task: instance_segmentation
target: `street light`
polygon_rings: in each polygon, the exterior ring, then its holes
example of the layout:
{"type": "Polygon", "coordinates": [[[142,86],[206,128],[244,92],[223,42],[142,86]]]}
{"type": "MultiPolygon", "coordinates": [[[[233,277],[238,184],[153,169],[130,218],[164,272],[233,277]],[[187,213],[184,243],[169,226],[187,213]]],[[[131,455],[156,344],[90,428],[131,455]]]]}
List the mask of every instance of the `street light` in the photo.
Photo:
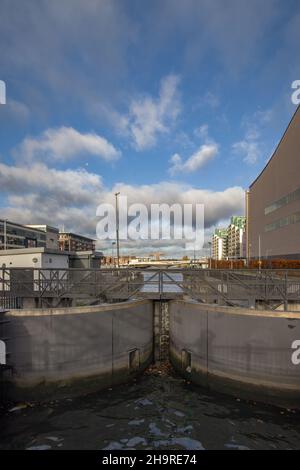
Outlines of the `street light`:
{"type": "Polygon", "coordinates": [[[112,264],[114,265],[115,264],[114,259],[114,247],[116,244],[116,242],[112,242],[112,264]]]}
{"type": "Polygon", "coordinates": [[[4,250],[8,249],[7,248],[7,219],[4,219],[4,250]]]}
{"type": "Polygon", "coordinates": [[[118,197],[120,194],[120,192],[116,192],[115,195],[116,214],[116,231],[117,249],[117,265],[118,269],[120,267],[119,258],[119,210],[118,197]]]}

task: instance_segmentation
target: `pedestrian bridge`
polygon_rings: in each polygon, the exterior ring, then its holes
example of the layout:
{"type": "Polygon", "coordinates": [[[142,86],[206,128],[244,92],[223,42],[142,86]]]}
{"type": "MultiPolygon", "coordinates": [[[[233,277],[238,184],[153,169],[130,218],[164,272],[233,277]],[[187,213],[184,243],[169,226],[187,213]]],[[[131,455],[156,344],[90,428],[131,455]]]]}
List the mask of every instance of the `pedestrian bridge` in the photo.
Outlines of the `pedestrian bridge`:
{"type": "Polygon", "coordinates": [[[96,304],[100,302],[113,302],[140,298],[144,299],[163,300],[190,298],[200,302],[231,306],[235,306],[273,310],[297,310],[300,305],[300,270],[228,270],[189,268],[152,268],[145,269],[129,268],[116,269],[67,269],[4,268],[0,269],[0,308],[55,307],[89,305],[96,304]]]}

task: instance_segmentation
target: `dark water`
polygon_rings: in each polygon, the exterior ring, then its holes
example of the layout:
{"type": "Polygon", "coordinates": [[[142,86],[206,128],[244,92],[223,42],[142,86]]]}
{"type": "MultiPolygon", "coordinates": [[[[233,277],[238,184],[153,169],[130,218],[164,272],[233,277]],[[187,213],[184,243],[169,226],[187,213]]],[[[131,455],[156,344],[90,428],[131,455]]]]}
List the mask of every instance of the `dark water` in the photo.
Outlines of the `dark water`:
{"type": "Polygon", "coordinates": [[[17,410],[1,409],[0,449],[26,449],[30,448],[51,449],[244,449],[300,449],[300,413],[246,402],[237,399],[210,393],[205,390],[192,385],[171,373],[167,375],[153,369],[131,384],[77,398],[55,401],[44,404],[30,404],[17,410]]]}

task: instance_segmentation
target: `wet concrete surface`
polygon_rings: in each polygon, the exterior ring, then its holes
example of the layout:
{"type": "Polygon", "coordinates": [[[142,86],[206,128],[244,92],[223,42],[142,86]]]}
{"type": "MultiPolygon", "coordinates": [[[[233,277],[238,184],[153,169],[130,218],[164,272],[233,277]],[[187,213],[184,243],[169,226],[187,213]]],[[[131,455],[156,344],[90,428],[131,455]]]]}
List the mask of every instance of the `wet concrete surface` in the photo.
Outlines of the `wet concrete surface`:
{"type": "Polygon", "coordinates": [[[209,392],[191,384],[179,377],[167,366],[160,369],[151,368],[141,377],[132,383],[96,393],[75,398],[42,403],[11,404],[1,408],[0,449],[161,449],[191,449],[300,449],[300,412],[277,408],[209,392]]]}

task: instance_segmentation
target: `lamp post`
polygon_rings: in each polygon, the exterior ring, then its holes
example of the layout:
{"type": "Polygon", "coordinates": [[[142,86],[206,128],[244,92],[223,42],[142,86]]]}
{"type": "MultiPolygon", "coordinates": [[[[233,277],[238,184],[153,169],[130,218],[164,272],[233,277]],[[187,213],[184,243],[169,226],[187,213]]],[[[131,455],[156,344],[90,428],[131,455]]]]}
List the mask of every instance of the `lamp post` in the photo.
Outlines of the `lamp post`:
{"type": "Polygon", "coordinates": [[[116,242],[112,242],[112,264],[115,265],[114,258],[114,247],[116,244],[116,242]]]}
{"type": "Polygon", "coordinates": [[[118,197],[120,194],[120,192],[116,192],[115,195],[116,216],[116,231],[117,249],[117,266],[119,269],[120,265],[119,260],[120,256],[119,237],[119,204],[118,197]]]}
{"type": "Polygon", "coordinates": [[[8,249],[7,248],[7,219],[4,219],[4,250],[8,249]]]}
{"type": "Polygon", "coordinates": [[[250,268],[251,258],[251,251],[252,245],[253,244],[249,243],[248,248],[248,268],[250,268]]]}

